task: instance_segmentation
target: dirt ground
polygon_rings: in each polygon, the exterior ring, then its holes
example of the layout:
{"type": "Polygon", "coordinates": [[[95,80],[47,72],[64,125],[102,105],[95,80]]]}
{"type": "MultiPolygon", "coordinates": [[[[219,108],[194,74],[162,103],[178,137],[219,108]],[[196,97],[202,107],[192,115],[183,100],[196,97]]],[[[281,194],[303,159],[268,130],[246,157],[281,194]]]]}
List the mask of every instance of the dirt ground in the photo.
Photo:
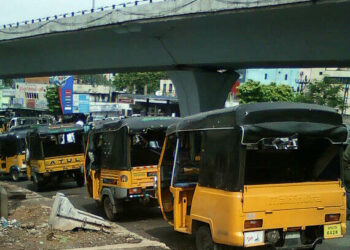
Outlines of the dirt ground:
{"type": "MultiPolygon", "coordinates": [[[[50,229],[48,222],[51,211],[50,203],[50,199],[37,197],[33,199],[19,198],[9,199],[9,209],[10,213],[7,219],[1,218],[0,223],[0,249],[65,249],[111,245],[127,243],[130,244],[140,243],[142,240],[131,234],[121,232],[115,223],[108,231],[92,231],[79,229],[67,232],[50,229]]],[[[26,193],[25,197],[30,197],[34,194],[26,193]]],[[[11,192],[11,185],[6,188],[11,192]]]]}

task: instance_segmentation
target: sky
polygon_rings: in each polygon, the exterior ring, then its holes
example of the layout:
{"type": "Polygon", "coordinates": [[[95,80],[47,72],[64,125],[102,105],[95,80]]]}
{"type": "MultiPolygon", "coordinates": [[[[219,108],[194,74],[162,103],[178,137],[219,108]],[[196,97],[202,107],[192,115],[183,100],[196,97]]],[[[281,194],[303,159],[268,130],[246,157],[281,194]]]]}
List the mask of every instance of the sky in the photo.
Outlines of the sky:
{"type": "MultiPolygon", "coordinates": [[[[69,12],[82,10],[85,9],[91,9],[93,0],[0,0],[0,25],[13,23],[34,19],[57,15],[69,12]]],[[[131,0],[95,0],[95,8],[107,6],[110,6],[114,4],[129,2],[131,0]]]]}

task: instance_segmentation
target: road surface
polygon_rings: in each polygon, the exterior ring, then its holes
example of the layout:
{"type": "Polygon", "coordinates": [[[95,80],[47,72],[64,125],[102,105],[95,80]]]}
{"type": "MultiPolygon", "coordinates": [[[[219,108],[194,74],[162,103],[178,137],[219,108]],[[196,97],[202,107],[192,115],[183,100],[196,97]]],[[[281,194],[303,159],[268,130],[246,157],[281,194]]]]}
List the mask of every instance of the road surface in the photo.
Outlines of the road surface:
{"type": "MultiPolygon", "coordinates": [[[[165,243],[169,248],[176,250],[181,250],[183,249],[190,250],[194,249],[192,237],[175,231],[164,221],[159,208],[152,208],[140,206],[132,207],[121,216],[118,221],[119,224],[131,231],[153,240],[158,240],[165,243]]],[[[95,201],[91,198],[89,196],[85,187],[77,188],[75,182],[71,182],[67,183],[64,183],[57,187],[51,189],[44,192],[39,192],[42,196],[50,198],[56,194],[56,192],[62,192],[67,196],[76,208],[91,213],[104,217],[105,217],[102,209],[97,206],[95,201]]],[[[341,250],[350,249],[350,221],[348,221],[347,226],[348,229],[346,237],[342,239],[324,241],[324,243],[316,248],[318,250],[341,250]]],[[[0,177],[0,179],[30,190],[33,190],[32,182],[24,180],[19,182],[12,182],[5,177],[0,177]]]]}

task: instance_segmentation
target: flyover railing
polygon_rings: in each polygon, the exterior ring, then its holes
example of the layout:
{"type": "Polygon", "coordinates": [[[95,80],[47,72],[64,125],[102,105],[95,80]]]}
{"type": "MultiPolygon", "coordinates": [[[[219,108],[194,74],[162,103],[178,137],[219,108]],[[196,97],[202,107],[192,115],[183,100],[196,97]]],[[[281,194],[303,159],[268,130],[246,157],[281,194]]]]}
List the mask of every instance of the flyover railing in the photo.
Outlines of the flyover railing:
{"type": "Polygon", "coordinates": [[[133,1],[126,2],[124,3],[116,4],[109,6],[95,8],[69,12],[62,14],[51,16],[46,17],[27,20],[8,24],[4,24],[0,26],[0,29],[12,28],[31,24],[54,20],[68,18],[66,17],[71,17],[99,12],[124,8],[128,7],[155,3],[160,2],[173,1],[177,1],[175,0],[135,0],[133,1]]]}

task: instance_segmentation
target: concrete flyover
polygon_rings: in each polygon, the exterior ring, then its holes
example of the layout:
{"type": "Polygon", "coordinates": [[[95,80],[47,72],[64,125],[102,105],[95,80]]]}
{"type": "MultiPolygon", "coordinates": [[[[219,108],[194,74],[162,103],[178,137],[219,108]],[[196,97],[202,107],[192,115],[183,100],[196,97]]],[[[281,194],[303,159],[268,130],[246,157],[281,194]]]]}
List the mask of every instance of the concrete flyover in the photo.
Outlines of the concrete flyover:
{"type": "Polygon", "coordinates": [[[0,78],[60,74],[162,70],[170,71],[178,90],[187,93],[187,99],[191,99],[189,104],[184,104],[183,95],[179,95],[180,104],[187,106],[187,111],[183,108],[183,114],[189,114],[223,106],[214,100],[223,99],[229,88],[225,82],[235,80],[236,74],[224,75],[215,72],[219,69],[233,70],[238,68],[280,66],[350,66],[350,21],[348,14],[350,7],[350,0],[199,0],[169,0],[167,1],[125,8],[117,8],[94,13],[39,22],[22,26],[0,29],[0,78]],[[194,93],[189,98],[188,93],[194,93]],[[209,99],[213,104],[207,103],[209,99]]]}

